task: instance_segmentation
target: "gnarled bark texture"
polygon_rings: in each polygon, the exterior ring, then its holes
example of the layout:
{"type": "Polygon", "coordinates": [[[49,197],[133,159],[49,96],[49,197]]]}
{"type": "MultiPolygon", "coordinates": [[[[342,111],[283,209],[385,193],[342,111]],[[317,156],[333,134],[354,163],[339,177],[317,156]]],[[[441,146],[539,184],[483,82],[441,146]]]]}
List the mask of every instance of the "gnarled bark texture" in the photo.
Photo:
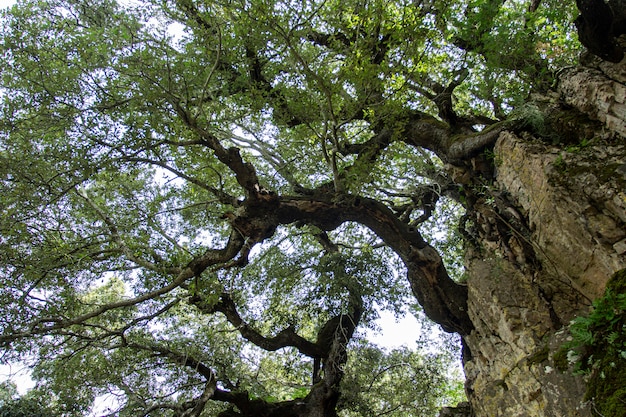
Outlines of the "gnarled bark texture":
{"type": "Polygon", "coordinates": [[[591,301],[601,296],[608,280],[615,272],[626,267],[626,65],[603,63],[593,68],[583,67],[568,69],[561,74],[558,89],[560,97],[551,99],[560,106],[571,106],[580,112],[579,117],[562,118],[561,123],[581,132],[589,119],[601,122],[589,139],[571,146],[554,145],[527,132],[502,132],[494,148],[495,179],[489,190],[477,194],[465,226],[474,243],[467,253],[468,281],[468,311],[474,330],[464,338],[466,385],[474,415],[487,417],[502,416],[593,416],[593,400],[584,400],[586,388],[584,379],[555,363],[555,356],[567,336],[566,327],[573,318],[588,311],[591,301]]]}

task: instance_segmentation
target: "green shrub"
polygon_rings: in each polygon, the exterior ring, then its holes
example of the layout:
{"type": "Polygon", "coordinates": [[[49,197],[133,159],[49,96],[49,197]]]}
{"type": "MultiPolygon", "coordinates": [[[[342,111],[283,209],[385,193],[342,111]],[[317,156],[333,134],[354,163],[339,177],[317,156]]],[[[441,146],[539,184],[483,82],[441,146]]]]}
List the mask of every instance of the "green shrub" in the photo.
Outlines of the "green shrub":
{"type": "Polygon", "coordinates": [[[626,416],[626,269],[616,272],[609,282],[604,296],[595,301],[588,317],[577,317],[570,325],[572,340],[567,346],[569,351],[568,357],[576,359],[576,368],[578,372],[589,375],[588,387],[585,399],[592,401],[595,409],[603,415],[615,417],[626,416]]]}

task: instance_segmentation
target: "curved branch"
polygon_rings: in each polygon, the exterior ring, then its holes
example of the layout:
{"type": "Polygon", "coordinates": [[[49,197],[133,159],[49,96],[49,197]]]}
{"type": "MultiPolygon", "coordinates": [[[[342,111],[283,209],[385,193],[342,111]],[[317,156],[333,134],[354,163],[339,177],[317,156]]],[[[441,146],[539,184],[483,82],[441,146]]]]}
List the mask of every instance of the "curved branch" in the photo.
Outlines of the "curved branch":
{"type": "Polygon", "coordinates": [[[207,403],[214,395],[217,389],[217,382],[214,378],[206,381],[205,387],[202,394],[193,400],[187,405],[188,407],[187,411],[182,414],[181,417],[199,417],[204,409],[207,403]]]}
{"type": "Polygon", "coordinates": [[[464,135],[461,137],[452,137],[447,152],[447,156],[450,161],[460,161],[476,154],[495,143],[501,133],[512,126],[508,121],[506,122],[502,122],[488,128],[481,132],[470,135],[464,135]]]}
{"type": "Polygon", "coordinates": [[[197,417],[201,414],[209,400],[225,402],[235,405],[241,412],[225,411],[218,416],[238,416],[255,417],[259,416],[278,417],[289,415],[301,415],[307,404],[306,399],[293,401],[269,402],[259,399],[251,399],[247,391],[233,392],[221,389],[217,385],[217,378],[212,369],[200,360],[186,353],[177,352],[169,348],[152,343],[143,344],[134,342],[123,344],[129,348],[151,352],[174,363],[182,365],[200,374],[206,381],[202,394],[192,400],[180,405],[157,405],[152,409],[167,408],[182,411],[182,416],[197,417]]]}
{"type": "Polygon", "coordinates": [[[403,141],[410,145],[425,148],[434,152],[445,162],[454,163],[459,163],[477,154],[486,148],[493,145],[500,134],[505,130],[514,128],[519,121],[513,120],[507,120],[493,124],[481,132],[468,131],[461,133],[456,133],[451,127],[431,116],[423,113],[416,113],[408,119],[405,127],[403,141]]]}
{"type": "Polygon", "coordinates": [[[428,317],[441,325],[447,332],[457,332],[463,335],[469,333],[473,327],[467,311],[467,287],[454,282],[449,276],[438,252],[425,241],[417,229],[403,222],[385,205],[372,199],[347,195],[340,204],[336,199],[332,201],[322,195],[310,197],[284,197],[279,199],[280,204],[276,212],[281,223],[290,223],[298,221],[313,224],[324,230],[333,230],[343,223],[349,221],[357,222],[369,228],[375,233],[401,257],[408,269],[408,277],[413,291],[428,317]]]}
{"type": "Polygon", "coordinates": [[[440,118],[448,123],[453,127],[457,125],[459,121],[459,117],[453,109],[452,96],[454,89],[460,85],[465,80],[469,74],[469,70],[464,67],[454,72],[452,80],[446,87],[428,76],[423,77],[420,83],[408,83],[409,88],[418,92],[434,102],[438,109],[438,114],[440,118]],[[432,93],[421,86],[424,85],[434,92],[432,93]]]}
{"type": "Polygon", "coordinates": [[[263,336],[242,319],[238,312],[235,304],[230,295],[226,293],[222,293],[219,302],[211,307],[207,305],[200,296],[196,295],[190,301],[203,312],[208,313],[221,312],[226,318],[239,332],[244,338],[259,347],[267,351],[274,351],[286,347],[295,347],[301,353],[310,357],[322,356],[323,352],[320,350],[319,346],[305,339],[297,334],[292,326],[286,328],[273,337],[269,338],[263,336]]]}

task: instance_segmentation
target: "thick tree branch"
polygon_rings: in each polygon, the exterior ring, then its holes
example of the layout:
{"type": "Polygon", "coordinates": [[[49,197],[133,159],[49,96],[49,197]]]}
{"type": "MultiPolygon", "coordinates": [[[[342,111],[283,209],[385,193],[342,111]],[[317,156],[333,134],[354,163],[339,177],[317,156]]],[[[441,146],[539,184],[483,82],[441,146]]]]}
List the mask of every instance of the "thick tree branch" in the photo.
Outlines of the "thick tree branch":
{"type": "Polygon", "coordinates": [[[327,414],[330,410],[334,411],[340,395],[340,383],[343,377],[343,369],[347,359],[347,346],[361,317],[361,306],[360,297],[351,298],[349,307],[353,313],[330,318],[319,331],[316,343],[312,344],[296,335],[293,329],[289,328],[282,331],[275,338],[264,338],[246,324],[236,311],[235,305],[228,295],[224,294],[217,305],[206,310],[223,312],[231,324],[236,326],[242,335],[251,342],[267,350],[275,350],[282,347],[298,345],[300,352],[307,355],[314,354],[317,363],[321,357],[324,363],[324,378],[314,378],[314,384],[306,397],[300,400],[271,403],[258,399],[251,400],[247,392],[228,392],[217,389],[212,399],[228,402],[238,407],[239,411],[229,410],[220,414],[219,417],[256,417],[260,415],[271,417],[300,416],[311,416],[334,415],[327,414]],[[286,338],[291,340],[287,343],[283,343],[286,338]],[[299,340],[304,343],[290,343],[299,340]]]}
{"type": "Polygon", "coordinates": [[[469,75],[469,70],[464,67],[454,72],[452,79],[446,87],[428,76],[424,76],[420,82],[409,82],[408,87],[422,94],[433,101],[437,107],[439,117],[446,122],[453,128],[459,123],[459,117],[453,109],[452,95],[455,88],[459,86],[469,75]],[[426,90],[425,86],[433,92],[426,90]]]}
{"type": "Polygon", "coordinates": [[[239,332],[244,338],[259,347],[267,351],[274,351],[286,347],[295,347],[301,353],[310,357],[322,356],[323,352],[316,344],[309,341],[298,335],[293,327],[288,327],[280,332],[274,337],[266,337],[262,335],[242,319],[237,310],[236,305],[228,293],[222,293],[219,302],[212,306],[207,305],[200,296],[194,296],[189,300],[203,312],[211,314],[217,312],[223,313],[226,318],[239,332]]]}
{"type": "Polygon", "coordinates": [[[468,131],[463,133],[457,133],[446,124],[431,116],[421,113],[416,113],[407,120],[402,140],[411,145],[424,148],[435,152],[444,162],[455,163],[461,163],[485,149],[494,144],[501,132],[515,127],[520,121],[510,120],[496,123],[479,132],[468,131]]]}
{"type": "Polygon", "coordinates": [[[501,133],[512,125],[509,123],[501,123],[496,126],[493,126],[480,132],[475,133],[470,135],[456,136],[451,137],[447,152],[447,157],[449,161],[460,161],[477,154],[495,143],[501,133]]]}
{"type": "Polygon", "coordinates": [[[429,317],[443,326],[446,331],[468,334],[473,327],[467,313],[467,290],[465,286],[455,283],[448,275],[441,258],[435,249],[426,243],[418,230],[403,222],[385,205],[375,200],[353,196],[344,198],[342,204],[325,196],[315,197],[281,197],[276,212],[281,223],[292,223],[298,221],[313,224],[324,230],[333,230],[345,221],[355,221],[368,227],[373,231],[402,258],[408,269],[408,276],[415,294],[429,317]]]}

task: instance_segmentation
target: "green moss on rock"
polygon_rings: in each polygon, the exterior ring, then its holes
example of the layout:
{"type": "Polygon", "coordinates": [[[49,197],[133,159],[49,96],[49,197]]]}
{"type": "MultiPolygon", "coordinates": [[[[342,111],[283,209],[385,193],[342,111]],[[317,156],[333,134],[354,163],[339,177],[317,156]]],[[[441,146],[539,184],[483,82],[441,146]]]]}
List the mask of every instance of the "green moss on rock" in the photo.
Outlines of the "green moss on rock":
{"type": "Polygon", "coordinates": [[[553,354],[552,358],[554,366],[558,371],[563,372],[567,371],[569,367],[569,364],[567,356],[568,348],[563,347],[553,354]]]}
{"type": "Polygon", "coordinates": [[[626,269],[616,272],[607,285],[605,296],[594,304],[594,312],[589,316],[593,319],[588,327],[593,336],[593,341],[585,346],[585,356],[591,363],[590,368],[591,372],[586,395],[586,400],[592,401],[596,410],[604,416],[621,417],[626,417],[626,269]]]}
{"type": "Polygon", "coordinates": [[[585,399],[593,401],[594,406],[603,416],[622,417],[626,416],[626,367],[622,364],[614,364],[607,355],[598,365],[598,369],[594,373],[589,382],[589,387],[585,399]]]}
{"type": "Polygon", "coordinates": [[[611,279],[607,284],[607,291],[611,291],[617,294],[626,294],[626,269],[622,269],[614,274],[611,279]]]}
{"type": "Polygon", "coordinates": [[[547,345],[537,351],[527,359],[530,364],[539,364],[545,361],[549,358],[549,348],[547,345]]]}

